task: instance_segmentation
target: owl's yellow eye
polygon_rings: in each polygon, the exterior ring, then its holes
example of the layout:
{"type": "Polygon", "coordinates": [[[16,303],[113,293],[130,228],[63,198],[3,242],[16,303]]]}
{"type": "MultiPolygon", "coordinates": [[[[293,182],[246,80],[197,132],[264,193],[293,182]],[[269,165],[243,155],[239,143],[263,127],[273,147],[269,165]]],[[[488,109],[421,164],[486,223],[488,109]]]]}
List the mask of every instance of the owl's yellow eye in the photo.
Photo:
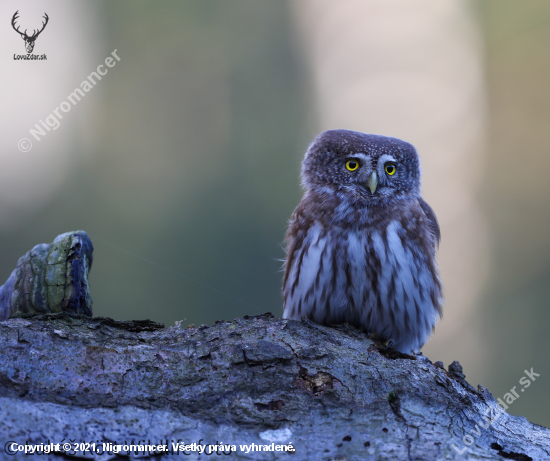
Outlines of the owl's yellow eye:
{"type": "Polygon", "coordinates": [[[358,169],[359,165],[358,161],[354,160],[348,160],[346,163],[346,169],[349,171],[354,171],[358,169]]]}
{"type": "Polygon", "coordinates": [[[390,176],[394,175],[396,172],[396,165],[393,163],[386,163],[385,168],[385,172],[390,176]]]}

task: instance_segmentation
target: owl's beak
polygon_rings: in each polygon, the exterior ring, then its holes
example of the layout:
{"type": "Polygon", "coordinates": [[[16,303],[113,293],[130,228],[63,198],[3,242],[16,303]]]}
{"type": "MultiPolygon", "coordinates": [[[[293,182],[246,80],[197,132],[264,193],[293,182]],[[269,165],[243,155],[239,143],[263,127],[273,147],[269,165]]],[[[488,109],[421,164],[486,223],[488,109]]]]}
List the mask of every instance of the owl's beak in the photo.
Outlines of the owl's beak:
{"type": "Polygon", "coordinates": [[[377,173],[374,170],[369,177],[367,181],[367,185],[371,192],[372,193],[374,194],[375,190],[376,191],[378,183],[377,173]]]}

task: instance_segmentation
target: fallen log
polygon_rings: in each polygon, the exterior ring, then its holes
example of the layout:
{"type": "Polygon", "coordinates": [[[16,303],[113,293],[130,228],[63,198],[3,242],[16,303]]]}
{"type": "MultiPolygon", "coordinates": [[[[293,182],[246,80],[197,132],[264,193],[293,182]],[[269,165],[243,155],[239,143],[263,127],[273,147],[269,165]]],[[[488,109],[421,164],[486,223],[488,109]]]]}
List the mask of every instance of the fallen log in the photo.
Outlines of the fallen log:
{"type": "MultiPolygon", "coordinates": [[[[386,349],[349,325],[326,327],[303,321],[284,320],[268,314],[184,328],[181,323],[168,328],[151,321],[118,321],[71,312],[37,314],[19,309],[13,317],[0,322],[0,451],[2,459],[29,459],[20,450],[42,444],[43,460],[76,457],[90,459],[115,459],[117,454],[160,459],[200,459],[231,454],[232,459],[272,460],[291,455],[297,460],[502,460],[550,460],[550,430],[504,412],[488,389],[468,385],[458,361],[445,368],[420,354],[412,356],[386,349]]],[[[67,248],[74,248],[72,237],[67,240],[67,248]]]]}

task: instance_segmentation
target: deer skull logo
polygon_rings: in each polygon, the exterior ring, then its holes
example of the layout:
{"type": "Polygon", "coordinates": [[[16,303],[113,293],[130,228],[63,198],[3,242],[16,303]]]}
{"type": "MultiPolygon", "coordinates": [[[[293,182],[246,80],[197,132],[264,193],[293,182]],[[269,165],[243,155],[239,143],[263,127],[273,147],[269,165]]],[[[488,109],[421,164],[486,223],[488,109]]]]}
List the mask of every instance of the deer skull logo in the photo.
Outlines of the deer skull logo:
{"type": "Polygon", "coordinates": [[[25,44],[26,50],[28,54],[32,53],[36,40],[39,34],[43,31],[47,24],[49,19],[48,15],[44,12],[44,17],[45,21],[44,21],[40,30],[35,29],[33,35],[27,35],[27,29],[25,32],[21,32],[17,26],[16,28],[16,22],[18,18],[18,11],[16,11],[12,18],[11,24],[15,31],[19,33],[24,40],[25,44]]]}

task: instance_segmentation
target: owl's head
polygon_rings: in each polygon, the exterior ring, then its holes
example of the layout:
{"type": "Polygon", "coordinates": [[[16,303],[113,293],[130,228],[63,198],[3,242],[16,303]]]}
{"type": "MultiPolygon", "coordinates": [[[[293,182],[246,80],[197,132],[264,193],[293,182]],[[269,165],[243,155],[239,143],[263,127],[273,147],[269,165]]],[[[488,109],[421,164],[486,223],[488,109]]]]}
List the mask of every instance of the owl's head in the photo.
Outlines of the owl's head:
{"type": "Polygon", "coordinates": [[[420,194],[420,168],[418,155],[414,147],[410,144],[395,138],[340,129],[326,131],[320,134],[309,147],[302,164],[302,183],[305,189],[314,190],[324,186],[346,190],[370,201],[395,197],[416,196],[420,194]]]}

